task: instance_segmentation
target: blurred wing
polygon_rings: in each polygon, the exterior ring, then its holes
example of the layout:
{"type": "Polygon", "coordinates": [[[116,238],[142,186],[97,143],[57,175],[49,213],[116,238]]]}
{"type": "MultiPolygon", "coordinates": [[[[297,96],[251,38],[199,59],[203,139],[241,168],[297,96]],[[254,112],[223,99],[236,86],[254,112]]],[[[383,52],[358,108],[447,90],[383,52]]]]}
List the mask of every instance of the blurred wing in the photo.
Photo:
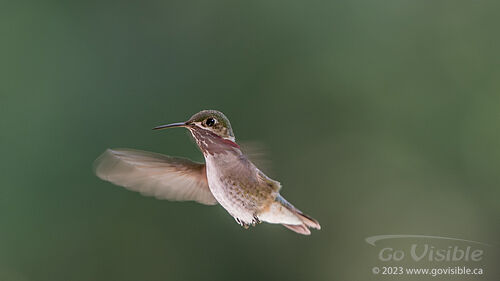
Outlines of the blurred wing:
{"type": "Polygon", "coordinates": [[[270,152],[268,148],[262,143],[254,141],[239,141],[238,143],[241,148],[241,150],[250,161],[255,164],[255,165],[259,170],[264,171],[272,176],[273,172],[271,161],[269,159],[270,152]]]}
{"type": "Polygon", "coordinates": [[[96,160],[94,165],[96,175],[102,179],[124,187],[130,190],[137,191],[144,195],[150,196],[154,196],[159,199],[164,199],[176,201],[183,201],[192,200],[203,204],[212,205],[218,204],[216,200],[209,189],[205,169],[205,164],[198,163],[182,158],[171,157],[166,155],[129,149],[108,149],[96,160]]]}

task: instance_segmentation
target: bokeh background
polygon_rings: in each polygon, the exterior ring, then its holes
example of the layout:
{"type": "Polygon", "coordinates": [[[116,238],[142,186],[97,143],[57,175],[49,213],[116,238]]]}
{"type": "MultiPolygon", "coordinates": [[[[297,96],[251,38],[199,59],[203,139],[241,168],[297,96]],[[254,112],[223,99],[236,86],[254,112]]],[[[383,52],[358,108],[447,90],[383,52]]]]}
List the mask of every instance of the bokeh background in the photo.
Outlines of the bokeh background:
{"type": "MultiPolygon", "coordinates": [[[[500,47],[498,1],[426,1],[404,0],[375,1],[21,1],[2,2],[0,16],[0,280],[372,280],[371,266],[378,265],[377,250],[363,239],[377,234],[421,234],[446,236],[499,244],[500,230],[500,47]],[[248,230],[241,229],[221,207],[154,200],[98,180],[91,169],[94,159],[108,147],[127,147],[204,160],[185,130],[151,131],[152,126],[184,120],[201,109],[221,109],[231,120],[237,140],[263,143],[272,165],[268,173],[283,184],[282,195],[321,222],[323,229],[306,238],[276,225],[263,224],[248,230]]],[[[492,280],[499,259],[492,257],[490,248],[481,266],[491,266],[484,280],[492,280]]],[[[471,279],[465,276],[452,276],[450,280],[471,279]]]]}

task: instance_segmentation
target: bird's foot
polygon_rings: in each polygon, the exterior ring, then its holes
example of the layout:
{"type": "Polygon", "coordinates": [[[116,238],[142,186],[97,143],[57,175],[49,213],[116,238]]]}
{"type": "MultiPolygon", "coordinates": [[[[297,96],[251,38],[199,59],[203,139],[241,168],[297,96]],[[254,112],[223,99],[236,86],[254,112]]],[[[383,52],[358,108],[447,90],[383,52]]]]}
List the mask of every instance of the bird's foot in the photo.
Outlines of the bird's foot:
{"type": "Polygon", "coordinates": [[[253,218],[252,222],[252,226],[255,226],[256,224],[260,224],[261,222],[259,218],[258,219],[257,215],[254,215],[253,218]]]}
{"type": "Polygon", "coordinates": [[[257,216],[254,216],[252,221],[249,223],[246,222],[238,218],[235,218],[236,222],[241,226],[246,229],[247,229],[251,226],[255,226],[257,224],[261,223],[261,222],[257,216]]]}
{"type": "Polygon", "coordinates": [[[236,222],[241,226],[246,229],[248,229],[249,225],[249,224],[245,222],[238,218],[235,218],[236,222]]]}

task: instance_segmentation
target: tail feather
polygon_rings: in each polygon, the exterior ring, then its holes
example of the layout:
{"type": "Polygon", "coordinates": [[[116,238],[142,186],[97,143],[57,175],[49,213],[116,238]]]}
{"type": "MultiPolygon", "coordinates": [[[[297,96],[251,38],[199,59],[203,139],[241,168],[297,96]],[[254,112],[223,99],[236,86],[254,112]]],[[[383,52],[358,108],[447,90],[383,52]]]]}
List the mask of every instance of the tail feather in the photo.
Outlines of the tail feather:
{"type": "Polygon", "coordinates": [[[312,228],[319,230],[321,229],[321,227],[318,221],[309,216],[298,211],[296,214],[302,221],[307,227],[312,228]]]}
{"type": "Polygon", "coordinates": [[[303,213],[298,209],[291,204],[282,197],[279,196],[275,199],[293,213],[303,224],[281,224],[291,230],[304,235],[310,235],[310,230],[308,228],[321,229],[319,222],[311,217],[303,213]]]}
{"type": "Polygon", "coordinates": [[[304,224],[296,225],[282,224],[282,225],[291,230],[297,233],[305,235],[310,235],[311,233],[308,227],[307,228],[304,224]]]}

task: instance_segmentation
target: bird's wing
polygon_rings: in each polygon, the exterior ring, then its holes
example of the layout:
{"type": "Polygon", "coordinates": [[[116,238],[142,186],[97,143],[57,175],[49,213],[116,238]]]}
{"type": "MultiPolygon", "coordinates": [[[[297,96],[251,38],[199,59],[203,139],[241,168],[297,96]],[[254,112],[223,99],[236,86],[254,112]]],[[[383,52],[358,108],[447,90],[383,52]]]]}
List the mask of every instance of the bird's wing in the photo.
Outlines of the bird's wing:
{"type": "Polygon", "coordinates": [[[264,171],[269,174],[273,175],[272,163],[269,158],[270,152],[269,148],[264,144],[260,142],[254,141],[239,141],[238,144],[240,147],[242,152],[255,166],[259,168],[259,170],[264,171]]]}
{"type": "Polygon", "coordinates": [[[193,162],[187,159],[172,157],[160,154],[130,149],[108,149],[96,160],[94,165],[96,175],[102,179],[124,187],[130,190],[137,191],[144,195],[151,196],[155,196],[156,198],[177,201],[183,201],[192,200],[203,204],[212,205],[217,204],[216,200],[209,189],[206,175],[205,164],[193,162]]]}

